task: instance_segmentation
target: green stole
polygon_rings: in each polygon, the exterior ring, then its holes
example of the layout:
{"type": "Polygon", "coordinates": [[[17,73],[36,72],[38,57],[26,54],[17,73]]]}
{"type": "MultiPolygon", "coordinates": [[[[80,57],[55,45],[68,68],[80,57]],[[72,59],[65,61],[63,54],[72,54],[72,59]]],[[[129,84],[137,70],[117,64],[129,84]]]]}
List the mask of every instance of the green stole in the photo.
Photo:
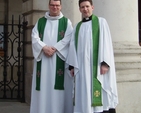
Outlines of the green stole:
{"type": "MultiPolygon", "coordinates": [[[[94,15],[92,15],[92,28],[93,44],[93,78],[92,76],[93,82],[92,97],[92,106],[102,106],[102,97],[101,93],[102,87],[101,89],[101,84],[98,80],[97,77],[97,73],[98,57],[99,41],[99,24],[98,17],[94,15]]],[[[82,21],[80,21],[76,27],[75,40],[76,49],[77,51],[78,39],[78,35],[80,27],[82,23],[82,21]]]]}
{"type": "MultiPolygon", "coordinates": [[[[55,84],[54,89],[63,90],[64,90],[64,66],[65,64],[63,60],[58,57],[58,54],[56,57],[56,73],[55,84]]],[[[64,35],[67,27],[67,18],[63,17],[59,19],[58,32],[58,37],[57,42],[61,40],[63,37],[64,39],[64,35]]],[[[39,19],[38,24],[38,30],[41,41],[43,41],[44,31],[44,30],[47,20],[45,17],[43,17],[39,19]]],[[[38,90],[40,90],[41,74],[41,67],[42,61],[43,60],[37,62],[36,80],[36,90],[40,91],[38,90]]]]}

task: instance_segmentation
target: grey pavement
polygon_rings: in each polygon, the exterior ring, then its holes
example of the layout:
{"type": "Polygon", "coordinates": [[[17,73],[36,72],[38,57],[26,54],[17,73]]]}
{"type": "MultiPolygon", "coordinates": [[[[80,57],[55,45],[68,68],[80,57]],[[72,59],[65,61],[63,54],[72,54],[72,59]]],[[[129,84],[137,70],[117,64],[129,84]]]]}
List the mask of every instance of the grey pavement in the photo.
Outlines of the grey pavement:
{"type": "Polygon", "coordinates": [[[30,106],[28,104],[19,102],[0,102],[0,113],[29,113],[30,106]]]}

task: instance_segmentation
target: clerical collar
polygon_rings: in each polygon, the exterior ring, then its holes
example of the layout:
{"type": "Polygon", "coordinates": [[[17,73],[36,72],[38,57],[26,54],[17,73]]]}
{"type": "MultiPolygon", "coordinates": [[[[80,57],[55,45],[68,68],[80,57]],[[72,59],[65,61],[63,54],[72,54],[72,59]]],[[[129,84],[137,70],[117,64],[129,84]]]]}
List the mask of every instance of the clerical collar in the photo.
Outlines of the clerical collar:
{"type": "Polygon", "coordinates": [[[92,20],[92,14],[90,17],[84,18],[83,17],[82,22],[86,22],[92,20]]]}

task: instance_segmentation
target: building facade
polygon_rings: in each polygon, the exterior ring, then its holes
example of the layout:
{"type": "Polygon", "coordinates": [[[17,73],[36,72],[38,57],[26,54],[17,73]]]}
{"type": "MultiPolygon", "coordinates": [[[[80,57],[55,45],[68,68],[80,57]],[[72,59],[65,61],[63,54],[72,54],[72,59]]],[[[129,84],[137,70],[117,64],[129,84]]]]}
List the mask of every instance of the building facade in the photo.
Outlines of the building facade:
{"type": "MultiPolygon", "coordinates": [[[[139,25],[140,25],[139,21],[140,13],[139,12],[141,8],[137,0],[124,0],[120,1],[108,0],[93,0],[94,4],[94,12],[97,16],[104,17],[107,21],[109,25],[112,37],[113,45],[114,49],[116,69],[119,100],[119,104],[117,107],[117,113],[140,113],[141,109],[140,107],[141,103],[141,94],[140,96],[141,88],[141,51],[140,42],[139,25]]],[[[25,53],[24,55],[25,59],[24,66],[25,64],[24,72],[25,80],[24,89],[25,102],[30,104],[31,94],[32,70],[33,72],[33,59],[31,45],[31,31],[37,20],[44,15],[47,10],[48,12],[48,0],[0,0],[0,24],[5,22],[5,15],[7,18],[7,23],[11,20],[10,16],[14,14],[15,16],[22,15],[28,23],[26,28],[25,47],[25,53]]],[[[71,20],[74,26],[81,19],[81,15],[79,11],[78,5],[78,1],[74,0],[62,0],[62,10],[63,14],[71,20]]],[[[0,82],[4,74],[0,73],[0,82]]],[[[4,70],[0,68],[1,72],[4,70]]],[[[14,21],[17,22],[16,18],[14,21]]]]}

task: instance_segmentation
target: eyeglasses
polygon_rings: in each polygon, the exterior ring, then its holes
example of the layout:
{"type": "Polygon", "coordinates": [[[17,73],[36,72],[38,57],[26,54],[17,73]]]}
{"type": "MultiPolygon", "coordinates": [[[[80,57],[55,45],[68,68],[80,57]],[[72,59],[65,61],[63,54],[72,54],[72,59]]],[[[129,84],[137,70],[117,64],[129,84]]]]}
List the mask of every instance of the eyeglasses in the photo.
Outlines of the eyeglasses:
{"type": "Polygon", "coordinates": [[[60,5],[50,4],[49,3],[50,6],[55,7],[60,7],[60,5]]]}

